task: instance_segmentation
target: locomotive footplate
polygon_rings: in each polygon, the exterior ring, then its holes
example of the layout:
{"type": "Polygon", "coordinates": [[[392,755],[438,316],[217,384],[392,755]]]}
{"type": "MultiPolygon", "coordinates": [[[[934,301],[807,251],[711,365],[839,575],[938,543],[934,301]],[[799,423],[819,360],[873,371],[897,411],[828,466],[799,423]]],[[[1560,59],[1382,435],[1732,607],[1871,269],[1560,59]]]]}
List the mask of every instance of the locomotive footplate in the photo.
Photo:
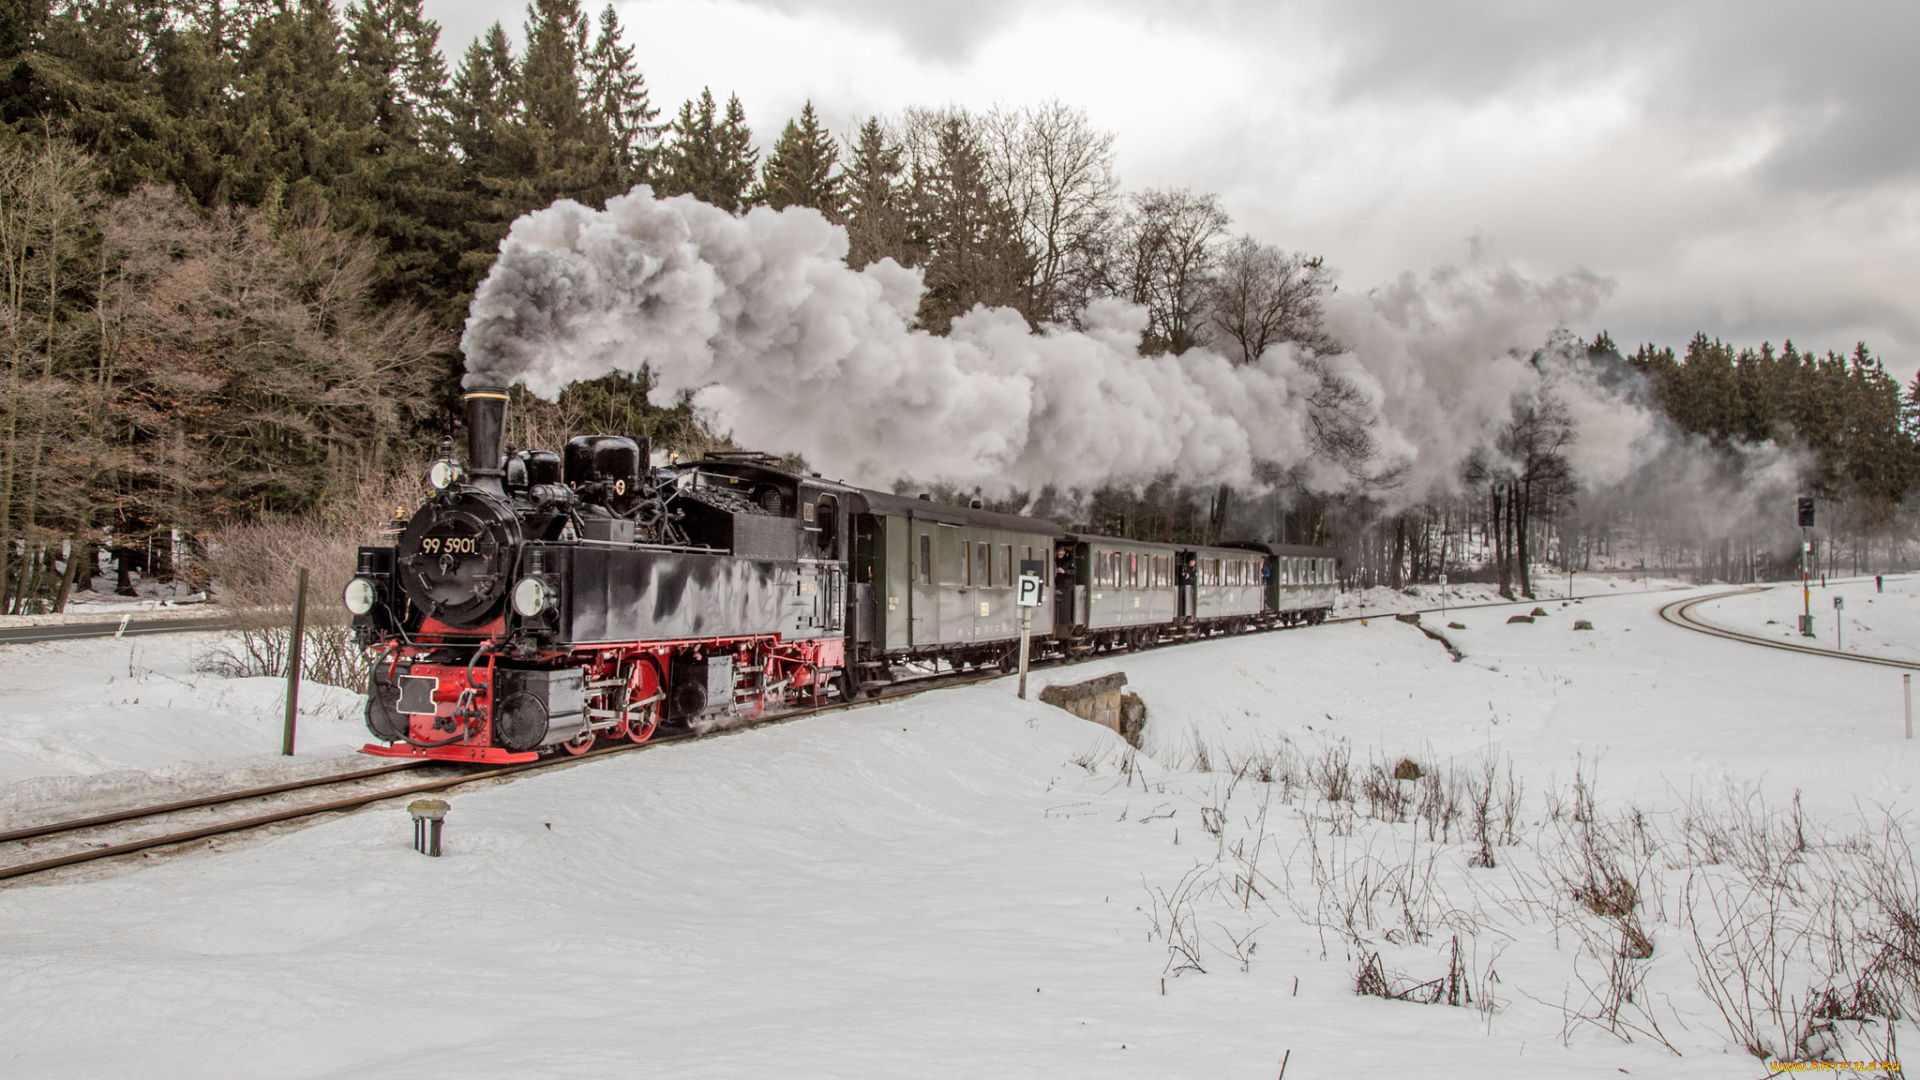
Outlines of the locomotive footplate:
{"type": "Polygon", "coordinates": [[[518,764],[537,760],[540,755],[534,752],[514,753],[498,747],[484,747],[453,745],[438,747],[430,750],[403,743],[392,745],[369,743],[363,746],[360,752],[374,756],[488,764],[518,764]]]}

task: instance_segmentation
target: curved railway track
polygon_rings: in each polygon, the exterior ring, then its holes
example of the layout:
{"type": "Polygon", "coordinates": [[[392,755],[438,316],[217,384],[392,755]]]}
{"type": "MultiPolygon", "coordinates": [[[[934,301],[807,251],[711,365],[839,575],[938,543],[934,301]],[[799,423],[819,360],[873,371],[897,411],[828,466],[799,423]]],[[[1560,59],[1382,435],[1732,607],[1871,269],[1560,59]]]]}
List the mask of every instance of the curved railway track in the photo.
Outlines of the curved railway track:
{"type": "Polygon", "coordinates": [[[1668,603],[1659,609],[1660,618],[1672,625],[1716,637],[1779,650],[1908,670],[1920,670],[1920,662],[1907,661],[1843,651],[1737,632],[1694,619],[1689,613],[1692,608],[1711,601],[1761,590],[1765,587],[1748,587],[1724,591],[1699,597],[1685,598],[1668,603]]]}

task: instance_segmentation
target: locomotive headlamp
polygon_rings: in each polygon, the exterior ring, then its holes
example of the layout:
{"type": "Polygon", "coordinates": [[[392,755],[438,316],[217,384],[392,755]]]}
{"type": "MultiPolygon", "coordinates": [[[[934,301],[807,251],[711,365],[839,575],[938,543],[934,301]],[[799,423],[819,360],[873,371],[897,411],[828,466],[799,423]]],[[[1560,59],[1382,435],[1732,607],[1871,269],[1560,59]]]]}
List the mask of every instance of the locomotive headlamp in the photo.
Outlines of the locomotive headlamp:
{"type": "Polygon", "coordinates": [[[372,582],[364,578],[356,577],[349,581],[344,591],[343,600],[345,606],[353,615],[365,615],[371,611],[376,601],[376,589],[372,582]]]}
{"type": "Polygon", "coordinates": [[[460,478],[460,467],[453,461],[443,459],[434,463],[431,467],[429,473],[429,481],[436,490],[445,490],[460,478]]]}
{"type": "Polygon", "coordinates": [[[552,592],[544,581],[536,577],[522,578],[516,585],[512,595],[513,607],[520,616],[529,618],[539,615],[548,609],[552,601],[552,592]]]}

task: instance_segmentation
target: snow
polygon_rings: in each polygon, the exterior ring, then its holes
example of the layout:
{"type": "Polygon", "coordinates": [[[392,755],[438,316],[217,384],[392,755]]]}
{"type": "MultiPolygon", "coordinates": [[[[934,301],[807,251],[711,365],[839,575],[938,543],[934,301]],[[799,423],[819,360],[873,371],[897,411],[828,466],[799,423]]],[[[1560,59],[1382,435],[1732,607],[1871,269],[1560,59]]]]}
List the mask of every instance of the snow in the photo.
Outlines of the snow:
{"type": "Polygon", "coordinates": [[[1831,579],[1825,584],[1815,581],[1804,598],[1798,586],[1775,588],[1711,601],[1691,609],[1690,618],[1743,633],[1786,639],[1814,646],[1920,663],[1920,576],[1886,574],[1878,588],[1874,577],[1831,579]],[[1816,641],[1799,637],[1798,617],[1810,609],[1816,641]],[[1839,642],[1835,641],[1836,615],[1841,619],[1839,642]],[[1835,598],[1844,602],[1840,610],[1834,607],[1835,598]]]}
{"type": "Polygon", "coordinates": [[[221,634],[192,632],[129,638],[0,645],[0,824],[24,817],[40,820],[54,807],[91,810],[141,805],[158,799],[260,784],[297,775],[338,772],[369,760],[353,754],[366,742],[361,695],[310,681],[302,681],[294,761],[280,758],[287,683],[278,677],[229,679],[196,670],[196,659],[219,643],[221,634]]]}
{"type": "MultiPolygon", "coordinates": [[[[1268,1076],[1350,1075],[1751,1077],[1760,1071],[1712,1011],[1671,915],[1682,876],[1650,869],[1648,985],[1668,1048],[1565,1019],[1601,963],[1580,947],[1593,923],[1547,903],[1554,867],[1548,791],[1565,793],[1576,768],[1597,781],[1601,809],[1671,816],[1733,787],[1835,822],[1912,807],[1916,752],[1901,736],[1899,673],[1696,635],[1657,619],[1660,604],[1717,589],[1642,593],[1619,594],[1545,607],[1532,625],[1504,621],[1536,603],[1455,612],[1460,663],[1412,626],[1387,618],[1179,646],[1036,674],[1036,687],[1121,670],[1150,706],[1145,754],[1122,772],[1128,749],[1109,732],[1014,694],[1008,679],[454,791],[442,859],[416,855],[400,803],[173,858],[0,888],[0,1062],[9,1076],[279,1076],[1268,1076]],[[1524,842],[1496,848],[1498,869],[1468,868],[1469,846],[1326,804],[1305,787],[1233,779],[1218,763],[1285,746],[1303,762],[1345,744],[1357,767],[1410,755],[1432,768],[1470,770],[1492,752],[1525,784],[1524,842]],[[1453,934],[1462,933],[1470,984],[1498,1001],[1494,1012],[1355,996],[1358,962],[1377,950],[1390,974],[1441,975],[1453,934]],[[1322,925],[1355,882],[1321,870],[1362,864],[1408,879],[1409,914],[1368,898],[1362,947],[1322,925]],[[1262,836],[1268,903],[1235,898],[1233,844],[1262,836]],[[1166,929],[1172,916],[1193,921],[1206,971],[1176,971],[1166,929]],[[1242,971],[1234,938],[1258,944],[1242,971]],[[1194,768],[1203,745],[1217,770],[1194,768]]],[[[57,779],[186,762],[227,769],[278,749],[278,686],[192,675],[193,634],[126,642],[0,648],[0,769],[57,779]]],[[[1912,612],[1910,578],[1863,607],[1891,635],[1912,612]]],[[[358,743],[357,721],[314,719],[315,746],[358,743]]]]}

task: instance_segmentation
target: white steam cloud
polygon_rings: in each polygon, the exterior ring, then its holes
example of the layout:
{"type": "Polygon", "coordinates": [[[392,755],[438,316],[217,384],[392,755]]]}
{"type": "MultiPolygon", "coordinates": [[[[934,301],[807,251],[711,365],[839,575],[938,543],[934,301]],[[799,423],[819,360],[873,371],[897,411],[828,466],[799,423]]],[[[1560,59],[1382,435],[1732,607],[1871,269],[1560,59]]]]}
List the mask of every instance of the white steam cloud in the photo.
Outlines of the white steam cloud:
{"type": "MultiPolygon", "coordinates": [[[[743,446],[802,455],[823,474],[880,486],[904,477],[994,492],[1141,483],[1170,474],[1182,482],[1255,486],[1260,464],[1298,470],[1316,488],[1335,490],[1353,479],[1315,456],[1313,397],[1323,380],[1291,346],[1279,346],[1247,365],[1203,349],[1153,358],[1137,353],[1145,313],[1120,301],[1101,301],[1084,313],[1085,331],[1051,327],[1036,335],[1013,310],[978,308],[955,320],[947,337],[912,329],[922,277],[887,260],[856,272],[845,265],[846,233],[811,210],[757,208],[739,218],[686,196],[658,201],[644,185],[597,211],[566,200],[517,220],[474,300],[463,340],[470,386],[520,384],[549,399],[571,382],[651,367],[662,403],[684,390],[743,446]]],[[[1370,471],[1400,476],[1393,498],[1411,502],[1455,487],[1467,457],[1490,446],[1516,398],[1549,388],[1579,425],[1570,460],[1584,484],[1613,488],[1665,450],[1658,413],[1574,349],[1552,346],[1556,329],[1589,316],[1607,295],[1609,283],[1584,271],[1537,281],[1477,254],[1466,266],[1403,278],[1366,296],[1337,292],[1328,304],[1327,326],[1349,351],[1319,363],[1353,388],[1376,450],[1370,471]]]]}

